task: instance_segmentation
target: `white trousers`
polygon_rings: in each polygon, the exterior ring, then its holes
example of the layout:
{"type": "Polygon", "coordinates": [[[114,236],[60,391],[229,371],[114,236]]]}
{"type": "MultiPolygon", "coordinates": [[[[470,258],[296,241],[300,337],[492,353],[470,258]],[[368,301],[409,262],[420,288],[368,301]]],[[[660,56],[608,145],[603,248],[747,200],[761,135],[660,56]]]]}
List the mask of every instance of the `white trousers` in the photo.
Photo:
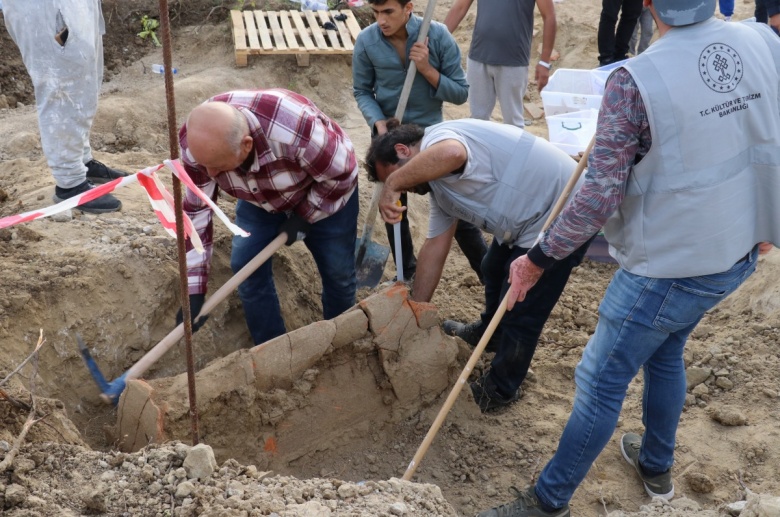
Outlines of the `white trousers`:
{"type": "Polygon", "coordinates": [[[56,184],[61,188],[71,188],[83,182],[86,177],[85,163],[93,159],[88,137],[97,108],[98,95],[103,76],[103,54],[102,39],[105,29],[100,0],[3,0],[3,12],[8,32],[19,48],[27,70],[33,81],[42,147],[56,184]],[[63,46],[54,38],[64,27],[68,27],[68,38],[63,46]]]}
{"type": "Polygon", "coordinates": [[[487,65],[467,58],[467,80],[469,84],[469,104],[471,117],[489,121],[497,100],[500,106],[504,122],[519,127],[524,127],[524,119],[523,98],[527,90],[528,78],[528,66],[518,67],[487,65]]]}

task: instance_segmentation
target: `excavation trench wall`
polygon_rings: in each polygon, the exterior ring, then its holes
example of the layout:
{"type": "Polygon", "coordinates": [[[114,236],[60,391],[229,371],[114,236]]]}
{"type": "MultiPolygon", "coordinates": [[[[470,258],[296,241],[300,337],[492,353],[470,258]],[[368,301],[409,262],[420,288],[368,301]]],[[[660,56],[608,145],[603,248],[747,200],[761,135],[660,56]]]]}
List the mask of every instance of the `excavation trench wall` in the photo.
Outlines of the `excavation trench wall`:
{"type": "MultiPolygon", "coordinates": [[[[438,314],[434,305],[409,301],[407,289],[399,284],[366,298],[351,310],[332,320],[317,322],[253,348],[240,350],[213,362],[196,374],[196,381],[201,440],[212,446],[218,458],[237,458],[267,468],[286,464],[309,453],[345,444],[357,435],[363,436],[413,415],[445,391],[458,374],[456,340],[440,332],[438,314]]],[[[148,381],[131,379],[119,402],[117,428],[120,446],[124,451],[134,451],[148,444],[177,439],[188,441],[191,436],[186,373],[179,376],[148,381]]]]}

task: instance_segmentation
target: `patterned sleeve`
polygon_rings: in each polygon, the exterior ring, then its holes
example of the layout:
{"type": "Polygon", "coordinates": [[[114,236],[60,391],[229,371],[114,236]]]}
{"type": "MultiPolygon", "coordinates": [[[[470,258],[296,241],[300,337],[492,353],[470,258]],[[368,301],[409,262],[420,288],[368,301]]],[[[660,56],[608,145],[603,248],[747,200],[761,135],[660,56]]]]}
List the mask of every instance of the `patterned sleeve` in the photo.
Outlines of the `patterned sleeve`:
{"type": "Polygon", "coordinates": [[[357,184],[358,170],[357,161],[352,143],[343,130],[322,113],[308,114],[308,120],[303,123],[311,127],[302,133],[309,136],[298,157],[302,169],[315,180],[305,199],[295,208],[295,212],[309,222],[313,223],[332,215],[345,206],[357,184]]]}
{"type": "MultiPolygon", "coordinates": [[[[185,189],[182,205],[184,211],[190,218],[203,244],[205,252],[201,254],[194,249],[189,239],[185,242],[189,294],[205,294],[207,290],[207,284],[213,247],[213,225],[211,208],[192,192],[188,189],[185,189]]],[[[218,191],[216,182],[210,178],[202,168],[196,164],[188,150],[186,135],[186,124],[181,129],[179,135],[182,156],[181,160],[186,172],[197,186],[207,195],[216,200],[218,191]]]]}
{"type": "MultiPolygon", "coordinates": [[[[630,74],[621,68],[611,75],[607,83],[599,114],[595,143],[589,158],[584,182],[573,198],[546,232],[538,246],[547,258],[561,260],[574,251],[600,230],[606,221],[620,205],[625,194],[627,181],[633,165],[647,153],[651,144],[651,138],[647,113],[638,88],[630,74]]],[[[529,253],[529,258],[539,266],[546,267],[550,265],[537,253],[529,253]]]]}

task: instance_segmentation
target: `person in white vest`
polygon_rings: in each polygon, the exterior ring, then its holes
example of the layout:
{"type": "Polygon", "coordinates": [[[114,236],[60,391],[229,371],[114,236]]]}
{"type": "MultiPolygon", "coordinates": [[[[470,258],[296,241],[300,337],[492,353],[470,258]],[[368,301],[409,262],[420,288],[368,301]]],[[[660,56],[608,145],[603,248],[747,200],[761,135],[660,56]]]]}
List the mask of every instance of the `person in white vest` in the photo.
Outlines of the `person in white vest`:
{"type": "Polygon", "coordinates": [[[660,38],[644,52],[613,73],[607,83],[584,184],[536,246],[511,265],[510,304],[521,302],[543,273],[603,227],[612,255],[620,265],[600,303],[598,324],[575,371],[576,391],[573,408],[555,453],[532,486],[512,502],[480,513],[479,517],[514,516],[568,516],[570,498],[614,433],[629,383],[643,369],[643,432],[623,434],[619,441],[622,454],[649,494],[669,500],[675,495],[672,473],[677,425],[687,396],[683,351],[688,336],[703,316],[754,272],[758,254],[780,241],[780,41],[765,24],[729,23],[714,18],[715,0],[645,0],[659,28],[660,38]]]}
{"type": "MultiPolygon", "coordinates": [[[[528,252],[577,165],[571,158],[548,142],[514,126],[473,119],[447,121],[424,129],[413,124],[399,125],[397,119],[390,119],[387,132],[373,140],[365,158],[370,180],[384,182],[379,208],[384,220],[389,223],[397,222],[406,208],[395,205],[402,192],[431,193],[428,236],[419,253],[417,270],[412,289],[412,300],[430,301],[442,274],[458,220],[469,222],[495,236],[481,265],[484,280],[486,304],[480,320],[468,326],[455,322],[444,322],[459,327],[455,333],[473,346],[477,345],[508,289],[508,269],[511,261],[528,252]]],[[[588,243],[584,243],[570,256],[545,272],[538,286],[530,292],[527,300],[503,317],[491,341],[496,353],[487,372],[470,385],[475,401],[483,412],[505,407],[517,400],[543,327],[566,284],[572,269],[582,261],[588,243]]]]}

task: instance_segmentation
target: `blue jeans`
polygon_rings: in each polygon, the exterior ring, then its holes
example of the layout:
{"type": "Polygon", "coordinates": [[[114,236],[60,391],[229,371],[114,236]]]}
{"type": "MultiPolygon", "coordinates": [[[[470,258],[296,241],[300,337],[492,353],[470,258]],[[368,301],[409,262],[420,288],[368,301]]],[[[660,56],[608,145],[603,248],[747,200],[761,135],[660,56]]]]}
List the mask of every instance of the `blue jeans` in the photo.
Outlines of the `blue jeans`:
{"type": "MultiPolygon", "coordinates": [[[[499,337],[497,352],[492,361],[489,375],[500,396],[507,398],[513,396],[527,375],[542,329],[565,287],[572,269],[581,263],[589,245],[590,240],[568,257],[558,262],[543,274],[539,281],[527,294],[524,300],[516,304],[512,310],[506,312],[496,330],[496,337],[499,337]]],[[[508,278],[510,265],[517,258],[527,253],[528,249],[515,246],[499,245],[494,239],[482,263],[482,270],[485,281],[486,309],[481,315],[482,320],[481,331],[484,332],[509,288],[508,278]]]]}
{"type": "Polygon", "coordinates": [[[705,276],[675,279],[661,279],[638,276],[621,269],[615,274],[600,305],[598,324],[575,371],[576,391],[573,408],[554,456],[542,471],[536,486],[536,493],[540,500],[553,507],[565,506],[597,457],[613,435],[628,385],[642,366],[644,375],[643,422],[645,428],[639,461],[648,474],[663,473],[672,467],[676,432],[686,395],[686,382],[683,350],[688,336],[706,312],[737,288],[756,269],[757,247],[726,272],[705,276]]]}
{"type": "MultiPolygon", "coordinates": [[[[355,249],[359,203],[357,188],[347,203],[336,213],[313,224],[303,241],[312,254],[321,276],[323,288],[322,294],[323,318],[329,319],[339,315],[354,304],[356,289],[355,249]]],[[[272,273],[272,258],[270,258],[238,287],[248,327],[254,343],[259,344],[286,333],[272,273]]],[[[236,209],[236,224],[250,233],[249,237],[234,236],[231,258],[231,268],[235,273],[251,260],[278,235],[279,227],[287,216],[283,213],[270,213],[248,202],[239,200],[236,209]]]]}

